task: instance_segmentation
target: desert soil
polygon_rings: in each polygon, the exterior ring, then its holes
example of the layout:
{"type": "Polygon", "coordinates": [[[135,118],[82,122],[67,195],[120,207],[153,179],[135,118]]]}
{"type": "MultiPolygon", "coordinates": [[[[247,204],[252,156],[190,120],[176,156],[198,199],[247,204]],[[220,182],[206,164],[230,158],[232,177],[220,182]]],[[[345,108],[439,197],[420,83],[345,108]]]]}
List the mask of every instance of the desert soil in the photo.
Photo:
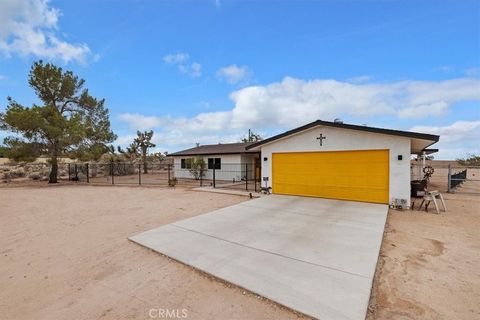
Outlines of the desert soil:
{"type": "Polygon", "coordinates": [[[240,289],[211,278],[184,265],[128,241],[127,237],[152,228],[247,200],[245,197],[231,195],[157,188],[74,186],[58,186],[48,187],[27,187],[0,188],[0,319],[150,319],[150,309],[157,309],[152,314],[158,318],[158,309],[179,310],[180,317],[184,308],[189,319],[299,319],[295,313],[240,289]]]}
{"type": "MultiPolygon", "coordinates": [[[[466,183],[454,194],[444,194],[447,207],[447,213],[435,214],[431,208],[428,213],[424,211],[400,211],[390,210],[379,259],[367,320],[382,319],[430,319],[434,320],[449,319],[480,319],[480,181],[471,181],[466,183]]],[[[431,188],[441,189],[440,185],[431,188]]]]}
{"type": "MultiPolygon", "coordinates": [[[[187,310],[188,319],[298,319],[303,317],[283,307],[203,274],[177,262],[128,241],[127,237],[152,228],[247,200],[239,196],[160,188],[62,185],[45,187],[35,184],[28,187],[0,187],[0,319],[150,319],[150,309],[187,310]]],[[[480,317],[480,185],[465,184],[464,189],[470,193],[446,194],[448,211],[439,215],[417,211],[390,211],[378,265],[367,319],[475,319],[480,317]]]]}

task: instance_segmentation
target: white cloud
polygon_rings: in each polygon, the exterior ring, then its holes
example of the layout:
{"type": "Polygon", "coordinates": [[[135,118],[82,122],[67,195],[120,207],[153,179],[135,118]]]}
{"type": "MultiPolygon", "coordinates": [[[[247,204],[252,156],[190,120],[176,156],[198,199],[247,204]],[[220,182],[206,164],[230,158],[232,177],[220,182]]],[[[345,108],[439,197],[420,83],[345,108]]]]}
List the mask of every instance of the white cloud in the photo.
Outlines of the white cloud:
{"type": "Polygon", "coordinates": [[[250,77],[252,73],[250,69],[246,66],[238,66],[235,64],[233,64],[222,68],[217,71],[217,76],[222,79],[224,79],[231,84],[235,84],[250,77]]]}
{"type": "Polygon", "coordinates": [[[163,57],[163,61],[167,64],[172,65],[176,65],[178,69],[182,74],[186,74],[194,78],[201,76],[202,66],[200,63],[196,62],[189,63],[190,56],[186,53],[177,53],[173,54],[168,54],[163,57]]]}
{"type": "Polygon", "coordinates": [[[259,127],[267,125],[278,125],[284,127],[290,127],[316,119],[331,119],[344,115],[357,117],[362,116],[388,115],[408,117],[416,113],[416,118],[428,117],[443,114],[448,107],[454,103],[467,100],[480,100],[480,79],[457,79],[442,81],[405,81],[386,83],[355,84],[333,80],[312,80],[308,81],[287,77],[283,81],[263,86],[253,86],[241,89],[232,93],[231,98],[235,104],[233,111],[233,126],[242,127],[247,125],[259,127]]]}
{"type": "Polygon", "coordinates": [[[480,73],[480,68],[478,67],[472,67],[465,70],[464,71],[465,75],[466,75],[470,77],[475,77],[479,75],[480,73]]]}
{"type": "Polygon", "coordinates": [[[453,66],[448,65],[445,65],[438,67],[433,70],[438,71],[444,73],[450,73],[456,70],[455,69],[453,66]]]}
{"type": "Polygon", "coordinates": [[[308,81],[287,77],[281,81],[262,86],[251,86],[232,92],[230,96],[235,106],[229,110],[200,113],[191,117],[145,116],[138,114],[124,114],[119,117],[133,128],[143,130],[153,128],[161,130],[163,136],[181,143],[214,142],[222,136],[239,137],[248,129],[277,130],[289,129],[318,119],[331,120],[337,117],[348,117],[359,118],[385,116],[417,119],[443,116],[453,104],[466,100],[480,101],[480,79],[456,79],[441,81],[403,81],[387,83],[378,83],[356,84],[334,80],[322,79],[308,81]]]}
{"type": "Polygon", "coordinates": [[[367,82],[373,79],[373,77],[369,75],[361,75],[363,76],[358,76],[347,79],[347,82],[356,83],[362,83],[367,82]]]}
{"type": "Polygon", "coordinates": [[[182,64],[178,66],[180,72],[184,74],[186,74],[194,78],[201,76],[201,71],[202,67],[200,63],[195,62],[191,64],[186,64],[184,65],[182,64]]]}
{"type": "Polygon", "coordinates": [[[464,157],[470,154],[480,154],[480,146],[477,141],[480,141],[480,120],[475,120],[473,121],[458,121],[446,126],[417,126],[410,128],[411,131],[428,133],[433,134],[440,135],[440,141],[432,147],[439,148],[438,158],[445,159],[455,159],[460,157],[464,157]]]}
{"type": "Polygon", "coordinates": [[[165,63],[170,64],[177,64],[182,63],[188,60],[189,59],[189,55],[185,53],[178,53],[174,54],[169,54],[164,56],[163,59],[165,63]]]}
{"type": "Polygon", "coordinates": [[[87,59],[91,54],[91,51],[86,44],[74,44],[61,40],[58,35],[60,33],[58,25],[58,21],[61,14],[59,10],[54,8],[49,7],[49,0],[2,0],[0,3],[0,52],[9,57],[14,54],[19,54],[24,56],[31,55],[42,58],[57,59],[67,63],[71,61],[76,61],[80,63],[86,63],[87,59]]]}
{"type": "Polygon", "coordinates": [[[412,131],[415,131],[433,134],[440,135],[442,136],[442,141],[447,142],[455,142],[467,139],[474,139],[477,144],[480,139],[480,120],[476,120],[474,121],[458,121],[450,125],[446,126],[416,126],[411,128],[412,131]]]}
{"type": "Polygon", "coordinates": [[[130,113],[127,113],[119,115],[119,120],[120,120],[129,124],[131,128],[135,129],[136,130],[147,130],[160,126],[162,122],[161,122],[159,118],[154,116],[146,116],[136,113],[134,114],[130,113]]]}
{"type": "Polygon", "coordinates": [[[398,116],[401,118],[420,119],[429,116],[433,116],[437,117],[446,114],[448,108],[448,104],[442,100],[438,102],[434,102],[430,104],[421,105],[404,108],[398,111],[398,116]]]}

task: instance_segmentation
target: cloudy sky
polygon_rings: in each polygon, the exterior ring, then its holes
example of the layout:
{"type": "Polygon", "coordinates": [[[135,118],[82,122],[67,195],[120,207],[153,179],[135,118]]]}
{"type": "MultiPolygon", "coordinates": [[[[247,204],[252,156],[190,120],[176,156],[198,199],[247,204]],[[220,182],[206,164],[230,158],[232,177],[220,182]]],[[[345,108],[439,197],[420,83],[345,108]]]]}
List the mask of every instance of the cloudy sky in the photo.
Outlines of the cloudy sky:
{"type": "Polygon", "coordinates": [[[82,76],[92,94],[107,101],[114,131],[120,136],[115,144],[129,144],[137,130],[153,129],[157,150],[173,152],[200,143],[236,142],[251,129],[266,137],[318,119],[329,120],[340,118],[348,123],[441,134],[439,159],[450,159],[480,152],[480,2],[464,0],[452,1],[328,1],[199,1],[168,1],[134,0],[116,1],[0,0],[0,111],[5,109],[7,95],[26,105],[38,102],[27,82],[28,71],[33,61],[40,59],[53,62],[82,76]]]}

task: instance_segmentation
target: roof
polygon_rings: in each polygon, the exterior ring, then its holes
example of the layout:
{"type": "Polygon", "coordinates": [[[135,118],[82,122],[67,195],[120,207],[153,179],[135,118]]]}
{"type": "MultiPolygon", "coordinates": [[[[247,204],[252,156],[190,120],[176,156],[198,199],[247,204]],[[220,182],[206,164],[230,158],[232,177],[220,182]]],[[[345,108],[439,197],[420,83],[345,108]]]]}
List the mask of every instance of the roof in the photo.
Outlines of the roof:
{"type": "Polygon", "coordinates": [[[318,120],[305,125],[285,132],[280,134],[258,142],[250,144],[246,149],[249,150],[277,140],[300,132],[318,126],[325,126],[368,132],[390,135],[406,137],[414,139],[425,140],[425,145],[421,148],[422,150],[427,147],[439,141],[439,137],[440,136],[436,135],[414,132],[388,129],[372,127],[358,125],[346,124],[338,122],[333,122],[318,120]]]}
{"type": "Polygon", "coordinates": [[[255,153],[258,151],[247,151],[246,147],[247,147],[253,144],[250,142],[248,143],[231,143],[223,144],[203,145],[169,154],[167,156],[189,156],[204,155],[227,154],[255,153]]]}
{"type": "Polygon", "coordinates": [[[418,152],[414,154],[423,155],[425,152],[425,155],[427,155],[435,153],[439,151],[439,149],[427,148],[425,149],[424,149],[419,152],[418,152]]]}

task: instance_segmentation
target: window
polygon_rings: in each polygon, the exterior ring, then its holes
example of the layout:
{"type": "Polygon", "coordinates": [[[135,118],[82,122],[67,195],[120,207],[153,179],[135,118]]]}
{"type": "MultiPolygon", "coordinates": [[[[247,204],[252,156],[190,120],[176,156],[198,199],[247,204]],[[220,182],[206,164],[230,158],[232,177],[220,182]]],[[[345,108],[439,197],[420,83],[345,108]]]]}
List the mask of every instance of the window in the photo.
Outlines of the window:
{"type": "Polygon", "coordinates": [[[183,158],[185,159],[181,159],[181,169],[191,169],[192,165],[192,160],[194,159],[190,158],[185,158],[187,159],[183,158]]]}
{"type": "Polygon", "coordinates": [[[208,158],[208,169],[213,169],[220,170],[221,168],[221,158],[208,158]]]}

